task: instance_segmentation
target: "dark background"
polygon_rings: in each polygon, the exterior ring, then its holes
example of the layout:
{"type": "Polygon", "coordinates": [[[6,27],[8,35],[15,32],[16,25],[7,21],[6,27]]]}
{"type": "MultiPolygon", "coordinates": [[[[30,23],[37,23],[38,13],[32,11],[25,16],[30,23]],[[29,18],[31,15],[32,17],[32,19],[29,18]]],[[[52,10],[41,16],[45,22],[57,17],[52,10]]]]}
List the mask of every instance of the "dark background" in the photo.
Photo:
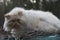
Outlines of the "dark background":
{"type": "Polygon", "coordinates": [[[60,0],[9,0],[11,1],[7,0],[2,0],[4,1],[0,1],[0,26],[2,26],[4,21],[4,14],[10,11],[12,8],[17,7],[22,7],[26,9],[32,9],[36,10],[49,11],[53,13],[55,15],[60,19],[60,0]]]}

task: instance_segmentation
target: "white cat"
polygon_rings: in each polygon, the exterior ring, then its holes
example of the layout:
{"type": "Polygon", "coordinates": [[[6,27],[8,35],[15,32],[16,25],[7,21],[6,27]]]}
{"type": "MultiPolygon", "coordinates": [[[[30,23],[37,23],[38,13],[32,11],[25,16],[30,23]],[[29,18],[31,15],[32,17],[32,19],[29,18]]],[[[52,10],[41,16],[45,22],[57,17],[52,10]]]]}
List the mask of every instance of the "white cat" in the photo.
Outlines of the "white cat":
{"type": "Polygon", "coordinates": [[[50,12],[46,12],[37,10],[26,10],[23,8],[17,7],[13,9],[9,12],[10,13],[5,14],[5,19],[3,29],[6,31],[8,31],[12,33],[12,36],[16,37],[20,37],[26,34],[27,33],[31,32],[32,31],[41,31],[51,33],[56,33],[59,29],[60,31],[60,20],[50,12]]]}

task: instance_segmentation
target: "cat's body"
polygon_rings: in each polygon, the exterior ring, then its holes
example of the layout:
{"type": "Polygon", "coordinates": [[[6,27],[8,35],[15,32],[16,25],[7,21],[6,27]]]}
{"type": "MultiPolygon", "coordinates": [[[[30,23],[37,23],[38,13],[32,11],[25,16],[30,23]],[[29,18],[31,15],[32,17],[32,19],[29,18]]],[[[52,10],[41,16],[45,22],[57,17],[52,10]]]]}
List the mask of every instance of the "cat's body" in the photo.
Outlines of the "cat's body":
{"type": "Polygon", "coordinates": [[[9,31],[13,34],[12,35],[17,37],[18,36],[23,36],[23,35],[32,31],[42,31],[50,33],[56,33],[59,29],[60,31],[60,20],[55,16],[51,13],[50,12],[46,12],[37,10],[26,10],[22,8],[17,8],[19,7],[15,8],[11,11],[5,15],[5,19],[3,28],[5,31],[9,31]]]}

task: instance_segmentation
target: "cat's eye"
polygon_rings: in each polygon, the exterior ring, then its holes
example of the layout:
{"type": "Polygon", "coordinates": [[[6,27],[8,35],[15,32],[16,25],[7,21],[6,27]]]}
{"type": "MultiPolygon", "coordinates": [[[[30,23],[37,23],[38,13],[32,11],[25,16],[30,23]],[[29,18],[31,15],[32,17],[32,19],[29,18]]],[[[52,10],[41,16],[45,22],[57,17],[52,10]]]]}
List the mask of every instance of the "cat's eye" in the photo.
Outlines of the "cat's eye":
{"type": "Polygon", "coordinates": [[[4,15],[5,18],[10,19],[12,17],[9,15],[4,15]]]}

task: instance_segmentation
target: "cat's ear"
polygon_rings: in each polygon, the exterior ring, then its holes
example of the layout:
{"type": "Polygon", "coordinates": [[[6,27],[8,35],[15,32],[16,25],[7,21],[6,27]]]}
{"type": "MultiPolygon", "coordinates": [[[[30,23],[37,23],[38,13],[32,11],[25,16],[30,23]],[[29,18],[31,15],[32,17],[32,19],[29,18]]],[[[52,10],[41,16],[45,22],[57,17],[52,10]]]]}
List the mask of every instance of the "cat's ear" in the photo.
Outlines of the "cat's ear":
{"type": "Polygon", "coordinates": [[[22,12],[23,11],[17,13],[19,14],[17,15],[22,16],[23,15],[22,12]]]}
{"type": "Polygon", "coordinates": [[[10,19],[12,17],[9,15],[5,14],[4,16],[5,18],[10,19]]]}

